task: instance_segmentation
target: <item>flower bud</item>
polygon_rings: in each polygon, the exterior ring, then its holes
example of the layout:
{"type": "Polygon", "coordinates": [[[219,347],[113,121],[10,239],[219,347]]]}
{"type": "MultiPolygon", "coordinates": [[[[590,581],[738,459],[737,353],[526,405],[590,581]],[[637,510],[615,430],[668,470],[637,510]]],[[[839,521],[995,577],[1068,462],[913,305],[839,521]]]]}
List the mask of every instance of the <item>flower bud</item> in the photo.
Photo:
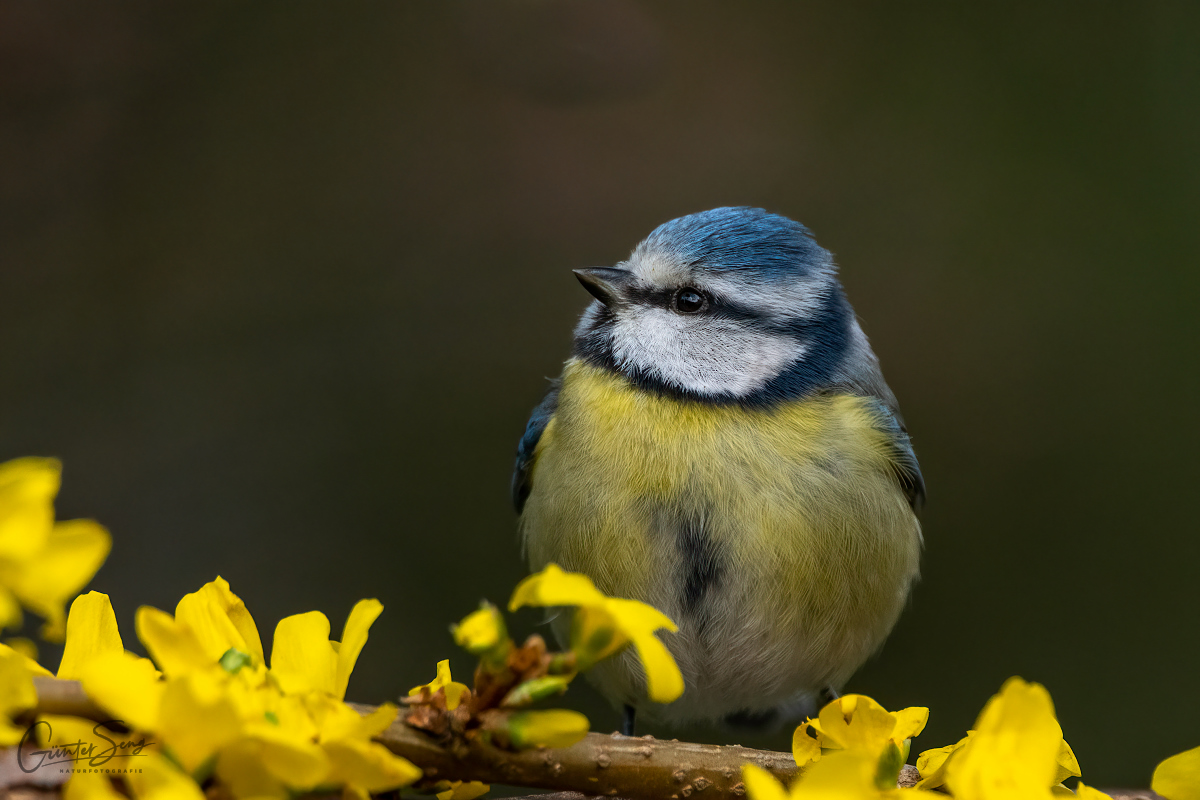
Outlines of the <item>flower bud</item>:
{"type": "Polygon", "coordinates": [[[519,750],[543,746],[551,748],[559,748],[568,747],[583,739],[589,731],[590,723],[584,715],[574,711],[559,709],[552,710],[516,712],[508,716],[504,731],[512,747],[519,750]]]}

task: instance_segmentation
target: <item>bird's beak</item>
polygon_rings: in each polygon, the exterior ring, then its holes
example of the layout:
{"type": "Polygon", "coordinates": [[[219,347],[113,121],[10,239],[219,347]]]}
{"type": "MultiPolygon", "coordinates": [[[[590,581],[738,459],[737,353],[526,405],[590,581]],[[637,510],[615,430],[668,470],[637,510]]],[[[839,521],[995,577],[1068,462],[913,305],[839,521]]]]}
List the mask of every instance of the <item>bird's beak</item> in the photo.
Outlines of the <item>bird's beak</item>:
{"type": "Polygon", "coordinates": [[[617,268],[599,267],[572,270],[586,290],[604,305],[611,307],[622,302],[627,298],[628,290],[634,282],[634,276],[631,271],[617,268]]]}

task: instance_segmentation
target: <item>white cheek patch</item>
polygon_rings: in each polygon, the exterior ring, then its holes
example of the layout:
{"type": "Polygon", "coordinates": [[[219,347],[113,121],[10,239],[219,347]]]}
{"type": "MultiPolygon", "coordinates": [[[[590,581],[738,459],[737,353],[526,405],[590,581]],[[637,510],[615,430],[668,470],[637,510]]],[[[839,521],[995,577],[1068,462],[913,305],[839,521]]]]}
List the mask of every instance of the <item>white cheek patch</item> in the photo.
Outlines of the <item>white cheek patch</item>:
{"type": "Polygon", "coordinates": [[[733,321],[700,316],[684,316],[665,309],[650,307],[623,308],[617,315],[612,334],[613,353],[619,366],[634,368],[677,388],[704,394],[724,394],[744,396],[758,389],[803,357],[806,347],[785,335],[768,333],[740,325],[733,321]]]}
{"type": "Polygon", "coordinates": [[[574,330],[575,337],[582,337],[591,329],[597,318],[602,307],[599,302],[592,302],[587,306],[574,330]]]}

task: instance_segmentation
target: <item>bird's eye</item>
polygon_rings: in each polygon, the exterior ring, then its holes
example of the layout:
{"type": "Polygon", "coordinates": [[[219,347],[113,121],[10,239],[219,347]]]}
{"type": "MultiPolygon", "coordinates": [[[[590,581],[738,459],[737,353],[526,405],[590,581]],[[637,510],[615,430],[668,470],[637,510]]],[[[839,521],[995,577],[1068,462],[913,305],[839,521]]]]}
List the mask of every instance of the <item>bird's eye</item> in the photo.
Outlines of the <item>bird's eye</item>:
{"type": "Polygon", "coordinates": [[[677,292],[674,298],[673,305],[674,310],[680,313],[688,314],[695,313],[704,309],[707,304],[707,300],[704,294],[698,290],[690,287],[684,287],[677,292]]]}

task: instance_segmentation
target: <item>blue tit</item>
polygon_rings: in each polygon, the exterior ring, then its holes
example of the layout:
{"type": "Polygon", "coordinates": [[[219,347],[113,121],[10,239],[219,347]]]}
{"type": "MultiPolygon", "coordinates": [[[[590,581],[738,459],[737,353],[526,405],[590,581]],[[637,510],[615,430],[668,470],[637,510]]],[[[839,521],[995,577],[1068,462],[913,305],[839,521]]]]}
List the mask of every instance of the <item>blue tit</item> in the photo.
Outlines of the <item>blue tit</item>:
{"type": "Polygon", "coordinates": [[[574,270],[594,299],[575,328],[573,354],[531,418],[519,445],[513,487],[522,540],[532,569],[551,563],[589,575],[604,593],[649,602],[678,623],[678,633],[663,635],[683,674],[687,690],[674,704],[656,705],[645,699],[644,674],[631,650],[599,664],[588,675],[604,696],[625,709],[625,732],[632,733],[633,713],[669,726],[706,723],[767,727],[810,714],[823,695],[834,695],[884,640],[899,616],[918,573],[922,536],[917,514],[924,497],[923,479],[894,397],[836,276],[834,260],[802,224],[759,208],[724,207],[675,219],[658,227],[617,266],[574,270]]]}

